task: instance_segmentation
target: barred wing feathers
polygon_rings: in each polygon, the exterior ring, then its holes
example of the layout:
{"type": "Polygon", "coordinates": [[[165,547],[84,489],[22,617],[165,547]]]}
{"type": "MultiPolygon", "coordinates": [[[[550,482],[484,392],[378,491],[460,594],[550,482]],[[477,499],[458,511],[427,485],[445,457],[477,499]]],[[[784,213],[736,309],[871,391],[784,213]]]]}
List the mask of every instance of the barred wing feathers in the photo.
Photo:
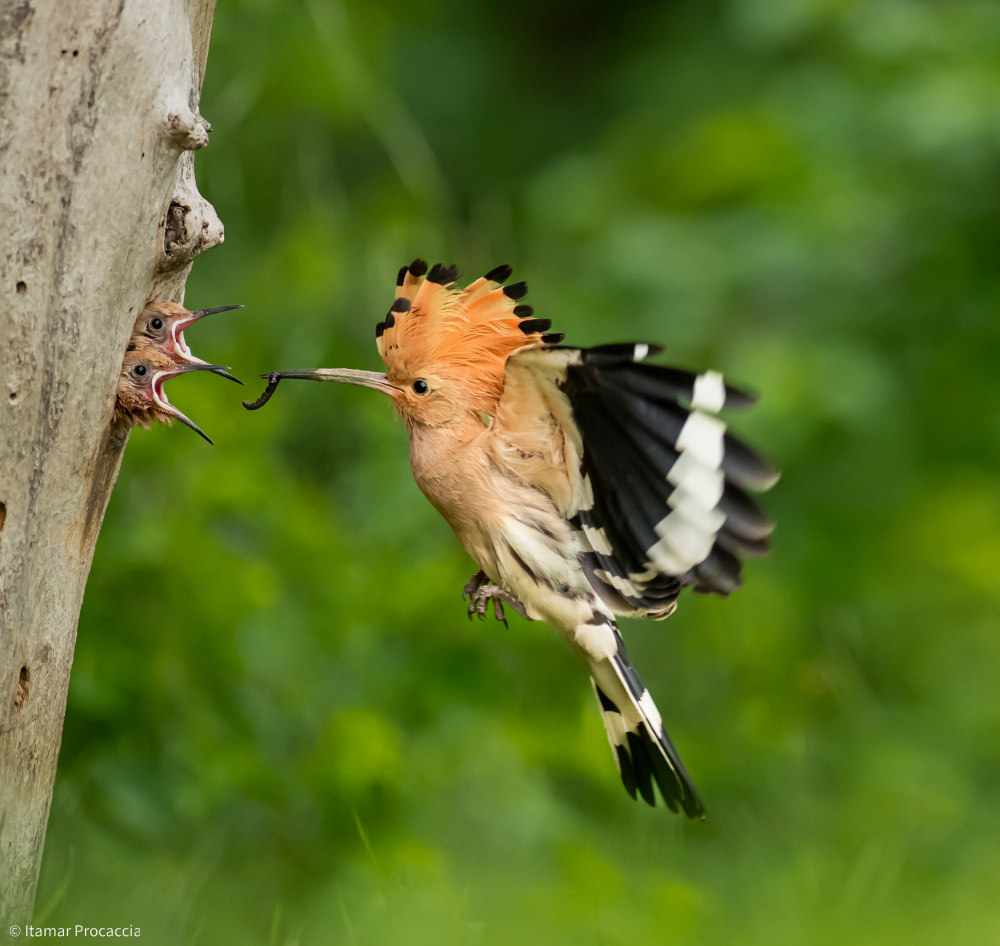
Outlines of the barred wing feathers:
{"type": "Polygon", "coordinates": [[[497,433],[517,443],[517,429],[523,430],[526,404],[560,429],[565,447],[565,487],[549,493],[582,538],[587,552],[582,563],[594,588],[615,612],[662,619],[674,610],[681,587],[690,586],[697,592],[727,595],[741,586],[739,553],[764,554],[773,525],[746,490],[768,490],[779,476],[765,459],[729,433],[716,413],[726,407],[748,407],[756,399],[729,385],[715,372],[698,373],[641,363],[646,356],[661,349],[644,344],[624,344],[585,349],[563,346],[535,347],[514,353],[507,361],[504,392],[496,416],[497,433]]]}

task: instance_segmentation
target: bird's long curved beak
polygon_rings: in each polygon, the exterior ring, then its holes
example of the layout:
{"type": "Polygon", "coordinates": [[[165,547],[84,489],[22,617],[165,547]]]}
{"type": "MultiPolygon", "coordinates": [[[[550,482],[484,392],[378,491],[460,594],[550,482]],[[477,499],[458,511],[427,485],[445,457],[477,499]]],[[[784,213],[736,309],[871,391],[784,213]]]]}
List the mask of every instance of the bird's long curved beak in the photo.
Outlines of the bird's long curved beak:
{"type": "MultiPolygon", "coordinates": [[[[186,362],[193,365],[206,366],[207,362],[194,356],[186,342],[183,335],[184,330],[205,316],[245,307],[240,304],[220,307],[210,308],[189,312],[187,316],[177,319],[171,327],[172,338],[175,354],[186,362]]],[[[242,385],[241,381],[219,366],[212,366],[209,370],[242,385]]]]}
{"type": "Polygon", "coordinates": [[[400,394],[400,389],[389,382],[388,376],[383,373],[351,369],[315,369],[317,370],[277,371],[260,375],[269,381],[262,395],[256,401],[243,401],[243,406],[248,410],[258,410],[270,399],[282,379],[298,379],[320,381],[329,381],[368,387],[380,391],[393,399],[400,394]]]}
{"type": "Polygon", "coordinates": [[[385,373],[345,368],[343,369],[323,369],[296,371],[282,371],[261,376],[278,381],[285,379],[299,379],[342,383],[368,387],[393,397],[399,394],[399,388],[389,382],[388,377],[385,373]]]}
{"type": "Polygon", "coordinates": [[[218,373],[220,369],[224,370],[223,366],[204,364],[184,364],[156,372],[153,377],[151,383],[152,398],[158,407],[165,412],[188,426],[206,440],[210,444],[214,445],[213,441],[190,419],[169,402],[163,387],[166,381],[181,374],[194,371],[206,370],[218,373]]]}

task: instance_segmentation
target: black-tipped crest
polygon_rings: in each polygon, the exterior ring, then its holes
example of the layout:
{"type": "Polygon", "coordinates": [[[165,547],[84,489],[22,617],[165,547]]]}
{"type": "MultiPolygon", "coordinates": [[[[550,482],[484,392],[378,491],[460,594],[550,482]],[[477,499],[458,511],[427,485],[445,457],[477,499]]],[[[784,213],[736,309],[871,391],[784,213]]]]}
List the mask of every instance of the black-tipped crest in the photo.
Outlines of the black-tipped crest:
{"type": "Polygon", "coordinates": [[[433,283],[444,285],[455,283],[459,275],[457,265],[445,266],[439,263],[432,266],[427,276],[427,281],[433,283]]]}
{"type": "Polygon", "coordinates": [[[542,335],[541,341],[546,344],[552,345],[561,343],[565,337],[565,333],[550,333],[542,335]]]}
{"type": "Polygon", "coordinates": [[[406,275],[408,271],[408,267],[404,265],[405,266],[401,267],[397,275],[396,286],[399,287],[403,286],[406,275]]]}
{"type": "Polygon", "coordinates": [[[551,325],[551,319],[527,319],[519,323],[519,329],[526,335],[542,332],[547,332],[551,325]]]}
{"type": "Polygon", "coordinates": [[[521,299],[526,295],[528,290],[526,282],[522,281],[504,287],[503,292],[507,297],[516,301],[521,299]]]}
{"type": "Polygon", "coordinates": [[[503,264],[496,267],[485,274],[485,279],[498,283],[504,283],[512,274],[512,267],[506,264],[503,264]]]}
{"type": "Polygon", "coordinates": [[[420,377],[428,368],[448,366],[461,381],[463,392],[473,407],[489,414],[502,393],[505,359],[517,349],[537,343],[539,334],[551,327],[549,320],[535,320],[533,307],[515,304],[528,290],[523,282],[502,291],[497,291],[513,271],[509,265],[496,266],[463,289],[457,288],[458,268],[437,263],[430,268],[419,258],[407,266],[389,313],[376,329],[377,348],[391,376],[420,377]]]}

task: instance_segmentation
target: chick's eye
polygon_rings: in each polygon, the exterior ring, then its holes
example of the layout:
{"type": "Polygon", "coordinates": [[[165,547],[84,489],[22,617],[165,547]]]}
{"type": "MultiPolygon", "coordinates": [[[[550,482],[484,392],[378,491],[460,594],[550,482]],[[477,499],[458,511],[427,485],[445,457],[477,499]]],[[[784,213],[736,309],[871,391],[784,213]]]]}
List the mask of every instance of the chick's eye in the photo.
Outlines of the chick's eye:
{"type": "Polygon", "coordinates": [[[144,376],[147,372],[147,367],[141,364],[133,366],[133,374],[137,376],[144,376]]]}
{"type": "Polygon", "coordinates": [[[427,382],[423,379],[418,379],[413,382],[412,389],[418,394],[426,394],[429,388],[427,382]]]}
{"type": "Polygon", "coordinates": [[[155,317],[150,324],[153,329],[158,330],[163,327],[163,322],[161,318],[155,317]]]}

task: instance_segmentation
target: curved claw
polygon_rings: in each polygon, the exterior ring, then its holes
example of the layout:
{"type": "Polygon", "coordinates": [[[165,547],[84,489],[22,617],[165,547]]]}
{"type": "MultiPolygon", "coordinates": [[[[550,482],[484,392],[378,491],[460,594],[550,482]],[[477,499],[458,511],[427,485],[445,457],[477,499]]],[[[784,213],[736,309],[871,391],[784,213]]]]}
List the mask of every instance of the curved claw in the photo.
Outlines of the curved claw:
{"type": "Polygon", "coordinates": [[[508,627],[503,604],[508,604],[529,621],[523,604],[514,596],[497,585],[492,584],[484,572],[480,571],[470,579],[463,589],[462,595],[464,600],[468,597],[467,615],[470,621],[474,613],[484,621],[489,602],[493,602],[493,614],[496,620],[508,627]]]}
{"type": "Polygon", "coordinates": [[[502,603],[498,597],[493,598],[494,612],[494,616],[496,620],[503,623],[506,629],[509,629],[502,603]]]}
{"type": "Polygon", "coordinates": [[[462,593],[462,600],[470,599],[470,617],[471,615],[471,603],[474,596],[482,586],[489,582],[484,572],[481,570],[473,575],[463,588],[462,593]]]}

